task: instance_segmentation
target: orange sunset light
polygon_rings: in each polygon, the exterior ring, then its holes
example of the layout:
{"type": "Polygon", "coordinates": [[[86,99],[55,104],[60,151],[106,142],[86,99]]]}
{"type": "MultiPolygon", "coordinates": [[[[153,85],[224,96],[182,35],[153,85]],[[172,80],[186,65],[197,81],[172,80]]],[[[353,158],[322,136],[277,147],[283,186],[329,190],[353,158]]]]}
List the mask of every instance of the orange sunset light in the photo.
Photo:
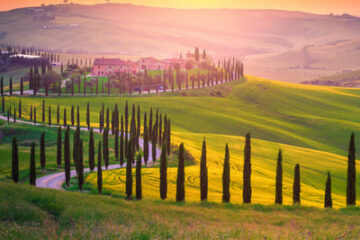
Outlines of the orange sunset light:
{"type": "MultiPolygon", "coordinates": [[[[341,1],[335,0],[294,0],[290,1],[286,0],[256,0],[258,1],[250,0],[184,0],[180,1],[176,0],[114,0],[107,1],[93,0],[73,0],[75,1],[68,0],[68,2],[72,2],[80,4],[95,4],[108,2],[117,3],[129,3],[141,5],[162,7],[181,8],[239,8],[262,9],[277,9],[301,11],[327,14],[328,13],[348,13],[356,15],[360,15],[360,1],[356,0],[345,0],[341,1]]],[[[2,11],[16,8],[41,5],[42,3],[47,4],[59,4],[64,2],[60,0],[1,0],[0,9],[2,11]]]]}

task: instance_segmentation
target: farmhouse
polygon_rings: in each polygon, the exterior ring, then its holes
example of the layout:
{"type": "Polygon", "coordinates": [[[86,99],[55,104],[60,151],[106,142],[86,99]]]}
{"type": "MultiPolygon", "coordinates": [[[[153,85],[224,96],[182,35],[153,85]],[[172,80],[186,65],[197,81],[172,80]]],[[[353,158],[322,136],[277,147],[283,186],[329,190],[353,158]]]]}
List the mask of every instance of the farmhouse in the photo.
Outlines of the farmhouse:
{"type": "Polygon", "coordinates": [[[96,58],[94,62],[92,70],[92,75],[95,76],[109,76],[109,75],[118,73],[123,72],[130,72],[134,68],[130,68],[128,62],[126,62],[120,59],[116,58],[96,58]]]}

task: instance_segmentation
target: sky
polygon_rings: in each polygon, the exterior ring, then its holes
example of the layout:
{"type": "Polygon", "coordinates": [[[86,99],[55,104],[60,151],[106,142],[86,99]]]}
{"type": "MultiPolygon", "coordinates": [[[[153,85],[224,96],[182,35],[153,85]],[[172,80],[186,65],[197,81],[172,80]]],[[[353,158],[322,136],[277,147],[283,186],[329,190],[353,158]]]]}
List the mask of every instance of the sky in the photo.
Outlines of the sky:
{"type": "MultiPolygon", "coordinates": [[[[332,13],[337,14],[347,13],[360,16],[360,0],[109,0],[109,2],[118,3],[131,3],[139,5],[176,8],[228,8],[251,9],[273,9],[290,10],[324,14],[332,13]]],[[[32,6],[38,6],[43,3],[47,5],[50,4],[58,4],[63,2],[63,0],[0,0],[0,11],[8,10],[16,8],[32,6]]],[[[107,0],[69,0],[67,1],[82,4],[88,4],[103,3],[107,0]]]]}

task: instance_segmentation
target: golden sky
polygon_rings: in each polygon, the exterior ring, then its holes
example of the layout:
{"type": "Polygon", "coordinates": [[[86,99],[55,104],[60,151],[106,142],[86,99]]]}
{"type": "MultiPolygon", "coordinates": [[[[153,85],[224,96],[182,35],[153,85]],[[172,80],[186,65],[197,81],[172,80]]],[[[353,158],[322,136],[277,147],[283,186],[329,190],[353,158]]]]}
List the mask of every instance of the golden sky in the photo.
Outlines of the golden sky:
{"type": "MultiPolygon", "coordinates": [[[[123,3],[131,3],[141,5],[177,8],[230,8],[263,9],[277,9],[301,11],[326,14],[331,13],[348,13],[360,16],[360,0],[110,0],[110,2],[123,3]]],[[[55,4],[62,3],[64,0],[0,0],[0,11],[7,10],[15,8],[31,6],[37,6],[43,4],[55,4]]],[[[107,0],[73,0],[74,3],[86,4],[103,3],[107,0]]]]}

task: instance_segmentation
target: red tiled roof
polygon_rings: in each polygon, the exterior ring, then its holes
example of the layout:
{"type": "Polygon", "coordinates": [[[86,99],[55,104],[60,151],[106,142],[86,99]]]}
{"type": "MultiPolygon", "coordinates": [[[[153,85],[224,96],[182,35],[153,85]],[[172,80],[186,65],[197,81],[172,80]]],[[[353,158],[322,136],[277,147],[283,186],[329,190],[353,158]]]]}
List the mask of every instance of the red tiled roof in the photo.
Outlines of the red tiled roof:
{"type": "Polygon", "coordinates": [[[95,58],[94,65],[126,65],[126,62],[120,59],[116,58],[97,58],[96,60],[95,58]]]}

